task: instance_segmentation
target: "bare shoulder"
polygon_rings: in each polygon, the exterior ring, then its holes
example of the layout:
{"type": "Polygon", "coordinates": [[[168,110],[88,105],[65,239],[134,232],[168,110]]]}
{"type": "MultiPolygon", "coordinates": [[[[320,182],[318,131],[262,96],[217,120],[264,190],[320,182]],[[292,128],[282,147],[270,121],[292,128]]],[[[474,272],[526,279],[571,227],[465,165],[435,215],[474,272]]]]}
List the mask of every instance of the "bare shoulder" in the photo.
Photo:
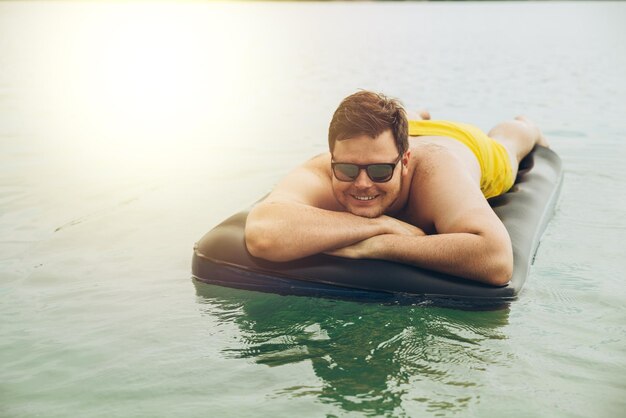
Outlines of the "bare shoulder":
{"type": "Polygon", "coordinates": [[[411,147],[412,154],[411,155],[411,159],[415,166],[416,173],[422,175],[427,174],[432,172],[434,168],[441,164],[447,164],[452,162],[455,160],[455,156],[445,147],[435,143],[427,142],[423,142],[411,147]]]}
{"type": "Polygon", "coordinates": [[[433,193],[437,194],[437,187],[446,183],[452,183],[459,180],[459,177],[464,177],[469,176],[457,155],[450,151],[447,147],[432,143],[423,143],[412,148],[411,161],[413,168],[413,188],[417,187],[421,190],[420,194],[428,193],[429,198],[433,193]]]}
{"type": "Polygon", "coordinates": [[[411,203],[419,208],[422,216],[433,224],[438,233],[467,232],[479,232],[480,226],[489,223],[501,223],[490,207],[483,195],[478,184],[460,158],[456,154],[446,147],[430,143],[425,143],[414,148],[413,153],[414,174],[411,189],[411,203]]]}
{"type": "Polygon", "coordinates": [[[282,179],[278,183],[274,189],[264,201],[268,203],[275,202],[290,202],[303,204],[322,208],[331,209],[337,204],[333,194],[330,173],[330,153],[325,153],[314,157],[295,168],[282,179]]]}
{"type": "Polygon", "coordinates": [[[318,155],[308,160],[298,167],[308,171],[312,174],[322,177],[324,179],[330,179],[330,170],[331,156],[329,152],[327,152],[318,155]]]}

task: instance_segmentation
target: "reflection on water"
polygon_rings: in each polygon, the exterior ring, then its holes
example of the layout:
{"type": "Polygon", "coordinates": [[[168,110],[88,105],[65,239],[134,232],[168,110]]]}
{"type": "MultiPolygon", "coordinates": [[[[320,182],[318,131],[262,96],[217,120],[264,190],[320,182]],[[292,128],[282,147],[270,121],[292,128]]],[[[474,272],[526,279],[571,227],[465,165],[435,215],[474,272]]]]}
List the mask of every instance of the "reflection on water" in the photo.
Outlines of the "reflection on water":
{"type": "Polygon", "coordinates": [[[285,388],[283,396],[314,395],[327,402],[339,405],[344,410],[379,415],[400,413],[403,403],[414,402],[424,411],[461,411],[478,401],[483,378],[468,371],[486,371],[500,361],[513,361],[500,351],[507,337],[501,330],[508,324],[509,309],[469,313],[461,310],[354,303],[304,297],[284,297],[223,288],[194,281],[202,312],[223,322],[236,324],[239,330],[238,339],[221,350],[224,358],[252,359],[256,363],[274,367],[309,361],[320,382],[319,387],[285,388]],[[459,388],[467,388],[467,396],[459,397],[459,388]]]}

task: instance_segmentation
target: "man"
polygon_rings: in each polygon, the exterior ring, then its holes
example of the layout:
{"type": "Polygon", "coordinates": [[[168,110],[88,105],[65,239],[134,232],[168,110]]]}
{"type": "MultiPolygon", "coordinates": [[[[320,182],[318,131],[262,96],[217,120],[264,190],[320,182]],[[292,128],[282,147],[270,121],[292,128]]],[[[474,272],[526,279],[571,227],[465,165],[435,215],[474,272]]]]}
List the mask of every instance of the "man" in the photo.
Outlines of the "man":
{"type": "Polygon", "coordinates": [[[252,255],[273,261],[287,261],[322,252],[341,257],[382,259],[409,264],[495,285],[505,285],[512,275],[513,261],[511,240],[506,230],[485,199],[504,193],[513,185],[519,162],[537,144],[548,146],[539,129],[524,116],[499,124],[486,135],[473,126],[443,121],[431,121],[428,112],[423,111],[418,119],[409,121],[401,104],[381,94],[361,90],[344,99],[335,112],[329,128],[329,153],[315,157],[294,170],[276,186],[269,196],[251,210],[245,228],[246,245],[252,255]]]}

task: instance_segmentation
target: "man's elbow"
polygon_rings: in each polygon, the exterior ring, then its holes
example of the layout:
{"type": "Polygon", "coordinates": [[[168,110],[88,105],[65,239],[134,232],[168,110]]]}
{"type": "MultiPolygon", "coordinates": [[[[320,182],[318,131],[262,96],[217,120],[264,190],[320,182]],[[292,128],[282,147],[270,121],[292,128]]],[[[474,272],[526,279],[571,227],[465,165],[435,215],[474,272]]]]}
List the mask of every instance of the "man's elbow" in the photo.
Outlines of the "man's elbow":
{"type": "Polygon", "coordinates": [[[262,228],[245,226],[245,244],[248,251],[252,256],[274,262],[282,262],[291,260],[287,255],[282,253],[284,246],[278,245],[278,240],[272,238],[272,237],[267,231],[263,231],[262,228]]]}
{"type": "Polygon", "coordinates": [[[264,233],[260,228],[252,226],[246,225],[244,237],[246,248],[251,255],[258,258],[268,259],[266,256],[272,252],[271,240],[267,238],[267,233],[264,233]]]}
{"type": "Polygon", "coordinates": [[[500,254],[495,256],[489,267],[485,273],[485,282],[495,286],[504,286],[510,281],[513,274],[513,259],[512,254],[500,254]]]}

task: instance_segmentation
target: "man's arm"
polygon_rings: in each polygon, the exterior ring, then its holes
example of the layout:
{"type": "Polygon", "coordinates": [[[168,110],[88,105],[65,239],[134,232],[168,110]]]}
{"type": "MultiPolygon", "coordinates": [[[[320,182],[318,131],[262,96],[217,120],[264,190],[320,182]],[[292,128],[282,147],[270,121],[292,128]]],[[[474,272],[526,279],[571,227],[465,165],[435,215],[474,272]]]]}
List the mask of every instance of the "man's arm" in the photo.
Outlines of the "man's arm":
{"type": "Polygon", "coordinates": [[[408,235],[421,233],[420,229],[387,216],[371,219],[340,211],[332,193],[331,179],[321,168],[326,164],[331,165],[320,155],[292,172],[283,180],[265,200],[255,206],[248,216],[245,229],[245,239],[248,250],[252,255],[272,261],[287,261],[339,248],[346,247],[377,235],[386,234],[408,235]]]}
{"type": "Polygon", "coordinates": [[[354,245],[327,253],[352,258],[373,258],[401,262],[495,285],[504,285],[511,279],[513,265],[512,246],[508,233],[483,196],[475,182],[463,169],[456,158],[445,152],[436,152],[420,162],[425,169],[416,179],[415,190],[419,190],[419,197],[426,210],[428,218],[433,220],[437,231],[437,235],[421,236],[402,236],[391,234],[375,236],[354,245]]]}
{"type": "Polygon", "coordinates": [[[419,267],[425,268],[494,285],[504,285],[509,281],[512,274],[512,256],[510,240],[502,234],[491,234],[479,231],[448,233],[424,236],[402,236],[395,234],[387,234],[375,236],[350,246],[326,253],[350,258],[368,258],[381,259],[415,265],[419,267]]]}

